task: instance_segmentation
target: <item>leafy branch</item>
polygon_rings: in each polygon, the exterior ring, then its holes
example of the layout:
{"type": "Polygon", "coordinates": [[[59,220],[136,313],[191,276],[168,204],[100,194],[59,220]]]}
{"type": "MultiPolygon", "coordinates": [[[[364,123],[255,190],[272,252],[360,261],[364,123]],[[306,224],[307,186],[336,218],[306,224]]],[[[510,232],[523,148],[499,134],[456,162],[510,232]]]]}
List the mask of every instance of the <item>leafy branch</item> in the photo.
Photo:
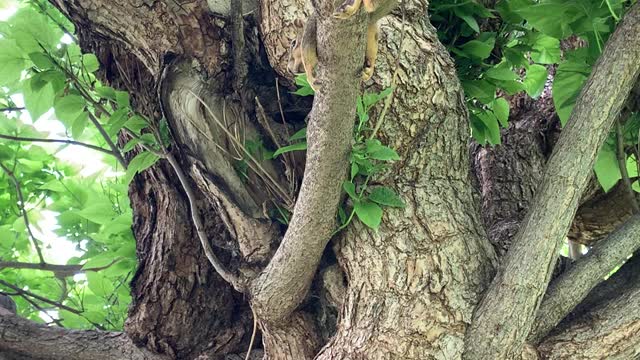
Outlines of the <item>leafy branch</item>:
{"type": "Polygon", "coordinates": [[[36,251],[41,264],[46,264],[39,244],[39,240],[35,236],[32,231],[28,215],[26,209],[26,205],[22,191],[20,183],[11,169],[10,169],[0,162],[0,167],[4,172],[12,181],[14,184],[19,202],[19,205],[26,228],[36,251]]]}

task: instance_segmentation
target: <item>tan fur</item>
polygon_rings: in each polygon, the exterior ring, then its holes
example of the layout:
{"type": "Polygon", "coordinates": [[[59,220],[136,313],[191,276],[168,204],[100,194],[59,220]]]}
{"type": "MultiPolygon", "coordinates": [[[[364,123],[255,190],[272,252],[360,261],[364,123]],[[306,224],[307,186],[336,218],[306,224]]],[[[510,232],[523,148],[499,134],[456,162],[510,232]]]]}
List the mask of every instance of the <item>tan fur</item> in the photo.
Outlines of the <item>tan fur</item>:
{"type": "MultiPolygon", "coordinates": [[[[346,0],[343,4],[338,7],[333,14],[334,17],[341,19],[347,19],[355,14],[362,6],[368,14],[369,12],[369,20],[366,37],[366,46],[365,61],[361,76],[363,81],[367,80],[373,75],[378,49],[378,32],[377,21],[391,12],[391,11],[397,4],[397,0],[346,0]]],[[[318,62],[317,55],[317,41],[316,37],[317,27],[317,20],[314,13],[308,20],[305,26],[302,25],[302,20],[299,19],[294,22],[298,29],[297,35],[291,47],[288,65],[288,70],[293,74],[305,72],[310,85],[315,89],[315,68],[318,62]]]]}

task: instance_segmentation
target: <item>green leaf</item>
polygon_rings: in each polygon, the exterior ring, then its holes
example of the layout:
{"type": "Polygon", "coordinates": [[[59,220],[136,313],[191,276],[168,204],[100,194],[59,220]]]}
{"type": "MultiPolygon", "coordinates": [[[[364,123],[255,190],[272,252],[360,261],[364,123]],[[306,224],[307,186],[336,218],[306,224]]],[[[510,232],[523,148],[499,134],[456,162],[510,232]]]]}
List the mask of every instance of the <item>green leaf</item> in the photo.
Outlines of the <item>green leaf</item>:
{"type": "Polygon", "coordinates": [[[100,297],[105,298],[111,295],[115,289],[112,281],[105,277],[99,272],[87,272],[86,275],[88,282],[88,287],[96,296],[100,297]]]}
{"type": "Polygon", "coordinates": [[[531,57],[534,62],[541,64],[552,64],[559,63],[561,59],[560,41],[556,38],[548,36],[541,34],[538,38],[532,47],[531,57]]]}
{"type": "Polygon", "coordinates": [[[626,165],[627,171],[629,177],[632,178],[638,177],[638,164],[635,158],[636,157],[632,155],[632,156],[627,157],[626,165]]]}
{"type": "Polygon", "coordinates": [[[130,107],[130,100],[129,93],[125,91],[115,91],[116,95],[116,101],[119,107],[123,108],[128,107],[130,107]]]}
{"type": "Polygon", "coordinates": [[[307,127],[303,127],[289,138],[289,141],[292,142],[298,140],[306,139],[307,127]]]}
{"type": "Polygon", "coordinates": [[[108,121],[106,131],[108,135],[112,137],[116,135],[125,125],[129,121],[128,116],[129,108],[122,108],[124,109],[119,109],[112,113],[108,121]]]}
{"type": "Polygon", "coordinates": [[[367,139],[365,142],[366,147],[366,151],[369,157],[376,160],[389,161],[400,160],[400,158],[396,151],[388,147],[381,144],[379,140],[375,139],[367,139]]]}
{"type": "Polygon", "coordinates": [[[510,113],[509,103],[503,98],[498,98],[493,101],[491,105],[491,109],[503,128],[507,128],[508,126],[509,113],[510,113]]]}
{"type": "Polygon", "coordinates": [[[51,85],[47,84],[41,87],[37,90],[34,90],[31,85],[32,81],[28,81],[30,82],[24,86],[23,91],[25,106],[33,120],[36,121],[53,106],[54,93],[51,85]]]}
{"type": "Polygon", "coordinates": [[[375,187],[371,192],[368,198],[373,201],[381,205],[400,208],[404,208],[406,205],[398,195],[391,188],[385,187],[375,187]]]}
{"type": "Polygon", "coordinates": [[[476,116],[484,125],[486,130],[485,134],[488,136],[487,140],[493,145],[497,145],[501,144],[501,140],[500,131],[497,118],[492,112],[484,111],[480,111],[472,115],[476,116]]]}
{"type": "Polygon", "coordinates": [[[293,94],[300,96],[306,96],[313,95],[316,93],[315,92],[308,82],[306,75],[305,73],[296,75],[295,80],[296,85],[299,87],[293,94]]]}
{"type": "Polygon", "coordinates": [[[359,171],[359,167],[357,163],[356,162],[352,162],[351,164],[350,175],[350,179],[353,180],[358,173],[359,171]]]}
{"type": "Polygon", "coordinates": [[[459,47],[468,57],[479,59],[481,60],[489,57],[495,45],[495,33],[493,36],[488,38],[483,41],[479,40],[471,40],[459,47]]]}
{"type": "Polygon", "coordinates": [[[578,96],[583,86],[591,71],[591,67],[587,63],[573,62],[566,62],[559,65],[554,78],[552,95],[553,95],[554,104],[562,125],[566,124],[569,118],[578,96]]]}
{"type": "Polygon", "coordinates": [[[86,101],[83,97],[76,95],[68,95],[63,97],[55,99],[54,105],[55,113],[57,118],[69,127],[73,124],[74,120],[81,114],[83,113],[86,105],[86,101]]]}
{"type": "Polygon", "coordinates": [[[111,221],[116,215],[113,209],[113,205],[108,202],[98,202],[92,204],[81,210],[77,212],[78,215],[86,219],[98,224],[105,224],[111,221]]]}
{"type": "Polygon", "coordinates": [[[528,67],[524,84],[525,90],[529,96],[535,99],[539,97],[542,93],[544,89],[548,74],[546,67],[537,64],[533,64],[528,67]]]}
{"type": "Polygon", "coordinates": [[[355,184],[351,182],[347,181],[343,182],[343,188],[345,192],[349,195],[349,197],[356,201],[359,200],[359,196],[356,193],[356,191],[355,184]]]}
{"type": "Polygon", "coordinates": [[[485,104],[491,103],[495,99],[496,86],[492,84],[485,80],[473,80],[469,81],[463,81],[462,84],[465,92],[468,97],[475,98],[485,104]]]}
{"type": "Polygon", "coordinates": [[[354,206],[354,210],[356,214],[362,223],[369,227],[373,229],[377,229],[381,222],[383,210],[376,204],[370,201],[366,200],[355,202],[354,206]]]}
{"type": "Polygon", "coordinates": [[[34,52],[29,54],[29,57],[32,62],[39,68],[43,70],[54,68],[54,64],[48,55],[45,54],[41,52],[34,52]]]}
{"type": "Polygon", "coordinates": [[[506,62],[500,64],[488,69],[484,74],[486,77],[499,80],[510,81],[516,80],[517,76],[508,65],[506,62]]]}
{"type": "Polygon", "coordinates": [[[545,1],[547,2],[526,6],[522,6],[514,10],[519,15],[526,19],[529,24],[545,34],[558,39],[562,39],[571,34],[571,30],[569,24],[580,16],[576,13],[571,2],[559,1],[545,1]]]}
{"type": "Polygon", "coordinates": [[[110,87],[106,86],[100,86],[95,88],[95,92],[102,98],[104,98],[112,101],[116,101],[116,94],[114,89],[110,87]]]}
{"type": "Polygon", "coordinates": [[[307,142],[302,142],[298,143],[282,147],[276,150],[273,154],[274,158],[281,154],[293,151],[297,151],[306,150],[307,148],[307,142]]]}
{"type": "Polygon", "coordinates": [[[87,72],[92,73],[93,73],[98,70],[100,65],[98,60],[96,56],[93,54],[89,53],[87,54],[83,54],[82,58],[82,62],[84,67],[87,72]]]}
{"type": "MultiPolygon", "coordinates": [[[[141,130],[142,130],[149,126],[148,122],[142,117],[138,115],[135,115],[129,119],[125,124],[124,126],[128,129],[132,131],[137,134],[140,134],[141,130]]],[[[121,109],[124,110],[126,109],[121,109]]]]}
{"type": "Polygon", "coordinates": [[[369,153],[369,156],[373,159],[385,161],[391,161],[400,160],[400,158],[396,151],[388,147],[384,146],[379,149],[375,151],[369,153]]]}
{"type": "Polygon", "coordinates": [[[479,33],[480,29],[478,24],[474,17],[469,15],[463,14],[459,15],[458,15],[468,26],[476,32],[479,33]]]}
{"type": "Polygon", "coordinates": [[[594,166],[594,170],[597,178],[604,191],[607,192],[616,185],[616,184],[621,178],[621,174],[617,159],[615,150],[606,144],[604,144],[599,153],[594,166]]]}
{"type": "Polygon", "coordinates": [[[133,158],[129,164],[128,168],[124,177],[125,183],[129,183],[137,173],[139,173],[154,165],[160,158],[156,155],[147,151],[145,151],[140,153],[133,158]]]}
{"type": "Polygon", "coordinates": [[[73,121],[72,126],[72,137],[75,139],[79,139],[82,135],[87,125],[89,118],[88,119],[88,114],[85,112],[83,112],[73,121]]]}

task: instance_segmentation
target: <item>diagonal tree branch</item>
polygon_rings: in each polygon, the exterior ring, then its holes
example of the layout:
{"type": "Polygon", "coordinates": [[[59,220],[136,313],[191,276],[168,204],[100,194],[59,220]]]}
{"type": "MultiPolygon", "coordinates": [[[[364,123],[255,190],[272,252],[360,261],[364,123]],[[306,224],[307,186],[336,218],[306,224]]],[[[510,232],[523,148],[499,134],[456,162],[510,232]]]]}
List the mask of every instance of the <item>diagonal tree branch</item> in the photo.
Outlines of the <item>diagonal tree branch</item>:
{"type": "Polygon", "coordinates": [[[580,303],[614,268],[624,262],[627,257],[640,248],[640,216],[636,215],[595,246],[587,255],[579,260],[571,268],[550,284],[536,317],[536,321],[528,339],[530,342],[537,343],[580,303]]]}
{"type": "Polygon", "coordinates": [[[543,179],[531,208],[504,260],[503,264],[476,310],[466,336],[464,359],[510,359],[518,357],[531,328],[555,264],[560,246],[566,235],[591,172],[597,153],[618,115],[640,72],[640,4],[636,4],[627,14],[608,42],[577,102],[570,119],[547,165],[543,179]]]}
{"type": "Polygon", "coordinates": [[[17,179],[14,173],[2,163],[0,163],[0,167],[7,175],[13,182],[16,189],[17,194],[20,205],[19,205],[22,213],[26,228],[38,255],[39,259],[42,264],[46,263],[43,257],[42,252],[40,248],[39,241],[34,235],[31,229],[30,223],[26,209],[23,194],[21,188],[20,183],[17,179]]]}
{"type": "Polygon", "coordinates": [[[307,134],[308,143],[307,158],[303,181],[288,229],[275,255],[260,276],[253,281],[251,290],[253,307],[261,320],[276,322],[288,316],[302,301],[306,295],[323,251],[336,227],[336,215],[340,197],[342,183],[346,176],[348,157],[351,145],[359,80],[357,76],[363,62],[364,47],[365,17],[359,16],[347,21],[332,19],[334,1],[315,1],[318,31],[318,50],[322,55],[318,69],[319,88],[315,96],[307,134]]]}
{"type": "Polygon", "coordinates": [[[21,137],[0,134],[0,139],[5,139],[14,141],[27,142],[33,142],[56,143],[61,143],[65,144],[82,146],[90,149],[105,153],[110,155],[114,155],[112,151],[105,149],[101,147],[90,144],[72,140],[62,139],[45,139],[41,138],[21,137]]]}
{"type": "Polygon", "coordinates": [[[544,339],[537,349],[543,359],[557,360],[566,359],[581,359],[588,360],[611,359],[636,359],[640,351],[640,300],[640,282],[630,283],[613,297],[599,304],[584,314],[566,323],[562,323],[559,329],[555,330],[552,335],[544,339]]]}
{"type": "Polygon", "coordinates": [[[115,156],[118,161],[123,167],[125,169],[127,169],[128,165],[127,161],[123,157],[119,149],[116,145],[111,139],[104,128],[100,123],[96,117],[89,110],[87,113],[90,120],[98,130],[108,145],[111,150],[111,153],[115,156]]]}

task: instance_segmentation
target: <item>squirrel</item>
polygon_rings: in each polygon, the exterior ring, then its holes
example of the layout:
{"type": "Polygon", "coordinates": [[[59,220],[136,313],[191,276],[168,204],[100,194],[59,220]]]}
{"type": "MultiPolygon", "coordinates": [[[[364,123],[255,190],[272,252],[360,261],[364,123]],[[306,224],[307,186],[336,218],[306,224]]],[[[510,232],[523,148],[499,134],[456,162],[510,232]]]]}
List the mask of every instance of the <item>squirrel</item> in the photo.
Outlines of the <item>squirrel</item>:
{"type": "MultiPolygon", "coordinates": [[[[354,15],[362,6],[369,15],[367,32],[366,37],[366,46],[365,61],[361,75],[362,80],[365,81],[371,77],[373,73],[378,50],[378,30],[377,21],[391,12],[397,4],[397,0],[347,0],[333,12],[333,17],[340,19],[347,19],[354,15]]],[[[292,41],[287,69],[293,74],[305,72],[310,86],[315,89],[314,86],[315,80],[314,71],[318,61],[317,56],[317,18],[315,14],[312,14],[305,25],[302,20],[298,19],[293,22],[298,29],[297,37],[292,41]]]]}

